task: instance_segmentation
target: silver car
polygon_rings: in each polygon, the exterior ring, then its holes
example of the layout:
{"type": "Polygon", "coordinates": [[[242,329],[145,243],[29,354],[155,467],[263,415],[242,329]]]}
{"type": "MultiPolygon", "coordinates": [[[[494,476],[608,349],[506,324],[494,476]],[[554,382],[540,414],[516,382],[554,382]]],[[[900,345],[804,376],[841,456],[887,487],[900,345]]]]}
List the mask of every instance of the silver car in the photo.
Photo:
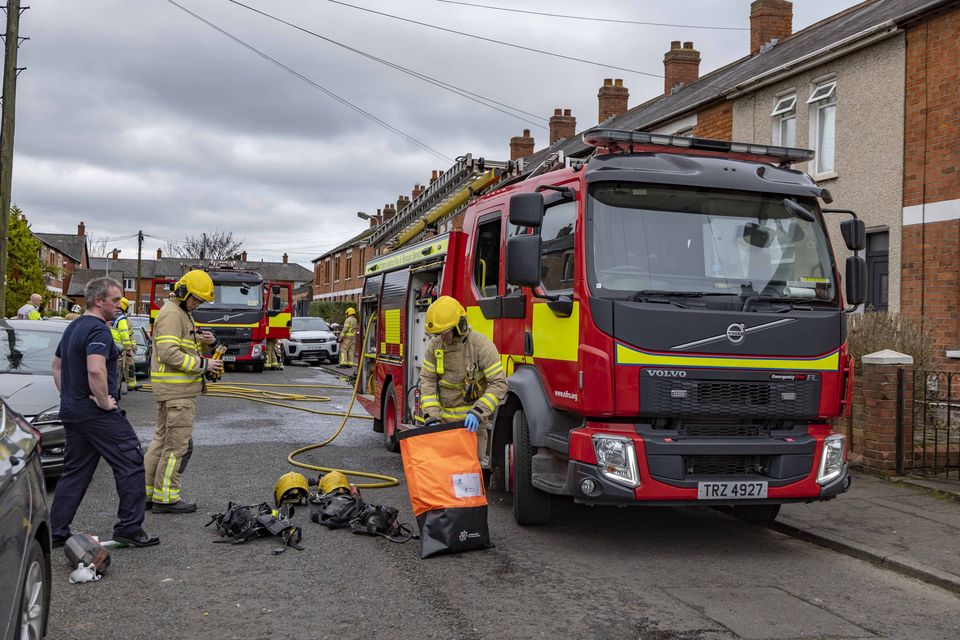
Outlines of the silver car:
{"type": "Polygon", "coordinates": [[[50,487],[62,474],[65,445],[65,434],[59,415],[60,396],[53,379],[52,362],[56,349],[69,322],[52,320],[46,321],[14,320],[0,320],[0,397],[42,433],[42,447],[41,462],[50,487]]]}
{"type": "Polygon", "coordinates": [[[321,318],[315,317],[294,317],[291,323],[291,337],[283,342],[283,360],[285,364],[297,359],[318,361],[326,360],[333,363],[338,362],[339,348],[336,338],[325,321],[321,318]]]}
{"type": "Polygon", "coordinates": [[[40,460],[40,434],[21,416],[9,408],[6,403],[0,401],[0,541],[0,639],[36,639],[45,635],[50,603],[51,559],[51,525],[40,460]]]}

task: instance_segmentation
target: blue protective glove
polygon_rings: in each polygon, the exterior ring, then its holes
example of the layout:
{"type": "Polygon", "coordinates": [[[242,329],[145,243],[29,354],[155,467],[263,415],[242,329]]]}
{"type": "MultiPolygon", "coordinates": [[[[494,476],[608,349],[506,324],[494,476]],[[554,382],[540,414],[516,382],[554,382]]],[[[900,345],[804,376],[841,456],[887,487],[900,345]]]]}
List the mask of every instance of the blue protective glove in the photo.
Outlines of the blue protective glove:
{"type": "Polygon", "coordinates": [[[479,426],[479,419],[473,412],[468,413],[464,421],[465,428],[470,432],[476,432],[479,426]]]}

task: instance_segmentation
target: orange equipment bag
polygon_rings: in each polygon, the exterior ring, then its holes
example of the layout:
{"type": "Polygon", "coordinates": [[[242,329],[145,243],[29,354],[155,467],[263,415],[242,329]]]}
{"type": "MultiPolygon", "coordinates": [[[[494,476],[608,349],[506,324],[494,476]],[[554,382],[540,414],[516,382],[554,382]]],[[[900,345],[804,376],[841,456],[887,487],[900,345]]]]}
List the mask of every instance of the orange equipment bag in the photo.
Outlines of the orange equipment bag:
{"type": "Polygon", "coordinates": [[[411,505],[419,526],[421,539],[421,558],[491,547],[487,522],[487,501],[483,484],[483,476],[477,455],[477,434],[466,431],[462,421],[401,431],[398,436],[411,505]]]}

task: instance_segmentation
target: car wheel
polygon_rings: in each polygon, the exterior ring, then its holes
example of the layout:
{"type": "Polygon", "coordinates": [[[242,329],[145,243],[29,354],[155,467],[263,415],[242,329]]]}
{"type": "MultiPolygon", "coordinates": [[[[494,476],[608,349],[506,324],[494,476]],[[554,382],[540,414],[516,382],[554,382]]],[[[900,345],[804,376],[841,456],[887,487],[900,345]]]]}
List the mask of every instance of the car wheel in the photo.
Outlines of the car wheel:
{"type": "Polygon", "coordinates": [[[336,356],[332,356],[327,359],[328,364],[338,364],[340,359],[336,356]]]}
{"type": "Polygon", "coordinates": [[[264,363],[262,362],[257,362],[252,365],[252,369],[254,373],[262,373],[264,370],[264,363]]]}
{"type": "Polygon", "coordinates": [[[32,539],[29,546],[29,554],[23,581],[21,585],[22,592],[19,610],[18,633],[17,637],[23,640],[32,640],[44,637],[49,610],[50,598],[50,581],[51,571],[49,558],[43,554],[43,550],[37,540],[32,539]]]}
{"type": "Polygon", "coordinates": [[[505,462],[512,471],[508,476],[512,479],[513,509],[515,521],[521,525],[544,525],[549,521],[551,506],[551,496],[532,485],[532,458],[536,451],[530,443],[528,422],[522,409],[518,409],[513,417],[513,445],[507,452],[511,459],[505,462]]]}
{"type": "Polygon", "coordinates": [[[395,452],[399,452],[399,441],[397,437],[397,432],[398,422],[396,416],[396,406],[394,386],[391,382],[387,388],[384,398],[382,423],[383,428],[385,447],[388,451],[395,452]]]}
{"type": "Polygon", "coordinates": [[[778,516],[781,507],[780,503],[770,505],[745,505],[733,507],[733,514],[740,519],[755,524],[765,524],[773,522],[778,516]]]}
{"type": "Polygon", "coordinates": [[[283,363],[284,365],[288,365],[292,362],[292,358],[288,357],[289,356],[284,356],[283,359],[283,363]]]}

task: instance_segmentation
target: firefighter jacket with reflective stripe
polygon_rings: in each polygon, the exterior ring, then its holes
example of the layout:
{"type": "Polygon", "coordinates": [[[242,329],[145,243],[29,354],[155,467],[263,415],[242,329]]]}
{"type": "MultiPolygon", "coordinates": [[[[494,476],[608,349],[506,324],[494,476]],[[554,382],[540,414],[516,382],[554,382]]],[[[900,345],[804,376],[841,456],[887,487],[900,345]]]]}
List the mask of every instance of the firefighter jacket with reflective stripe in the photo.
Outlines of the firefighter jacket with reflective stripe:
{"type": "Polygon", "coordinates": [[[153,357],[151,361],[151,379],[152,389],[155,400],[160,401],[182,398],[192,398],[205,391],[204,375],[206,368],[206,361],[203,357],[203,348],[196,336],[196,328],[192,317],[181,305],[179,300],[167,300],[158,314],[154,325],[153,346],[153,357]]]}
{"type": "Polygon", "coordinates": [[[493,343],[487,337],[469,329],[465,336],[446,346],[440,336],[436,336],[428,344],[420,375],[421,409],[426,420],[439,419],[444,422],[462,421],[471,410],[485,423],[492,415],[506,394],[508,386],[500,355],[493,343]]]}
{"type": "Polygon", "coordinates": [[[340,342],[355,337],[357,333],[357,329],[358,321],[354,315],[349,315],[345,320],[340,335],[340,342]]]}
{"type": "Polygon", "coordinates": [[[135,350],[135,342],[132,331],[130,327],[126,316],[121,312],[114,320],[111,326],[111,332],[117,345],[123,350],[135,350]]]}

